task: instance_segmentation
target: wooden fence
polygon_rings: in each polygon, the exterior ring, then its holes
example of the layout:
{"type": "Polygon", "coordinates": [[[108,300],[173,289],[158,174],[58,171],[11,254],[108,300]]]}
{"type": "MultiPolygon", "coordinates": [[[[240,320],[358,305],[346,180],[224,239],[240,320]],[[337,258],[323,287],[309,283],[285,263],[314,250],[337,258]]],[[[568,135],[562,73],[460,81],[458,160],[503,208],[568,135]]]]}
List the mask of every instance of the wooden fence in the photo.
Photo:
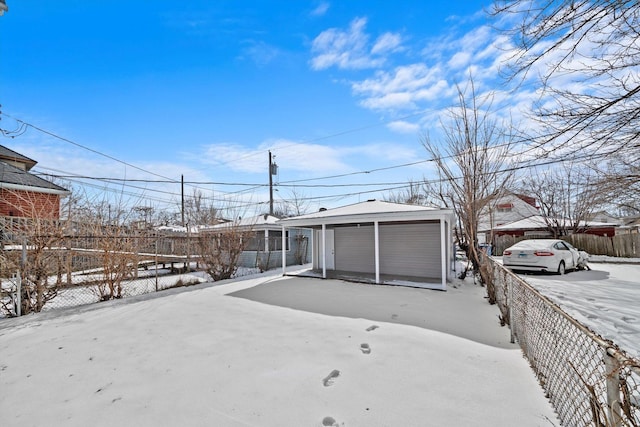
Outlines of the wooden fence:
{"type": "MultiPolygon", "coordinates": [[[[560,238],[570,243],[575,247],[585,251],[592,255],[602,255],[625,258],[640,258],[640,234],[628,234],[609,237],[585,234],[571,234],[560,238]]],[[[549,238],[549,236],[535,236],[517,237],[505,235],[503,236],[495,236],[492,254],[494,255],[501,256],[504,250],[517,242],[525,239],[542,238],[549,238]]]]}

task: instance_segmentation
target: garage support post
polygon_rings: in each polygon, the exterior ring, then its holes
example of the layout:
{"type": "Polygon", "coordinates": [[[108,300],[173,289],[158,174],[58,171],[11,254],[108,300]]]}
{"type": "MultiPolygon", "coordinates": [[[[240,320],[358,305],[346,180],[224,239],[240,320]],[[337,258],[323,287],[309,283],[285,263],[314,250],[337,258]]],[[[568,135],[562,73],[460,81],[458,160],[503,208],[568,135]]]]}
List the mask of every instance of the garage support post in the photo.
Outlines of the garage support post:
{"type": "Polygon", "coordinates": [[[286,230],[285,226],[282,226],[282,276],[286,275],[286,230]]]}
{"type": "Polygon", "coordinates": [[[440,229],[441,251],[441,276],[442,280],[441,287],[442,285],[442,290],[446,290],[447,270],[447,266],[448,262],[447,257],[447,236],[445,222],[445,218],[440,218],[440,229]]]}
{"type": "Polygon", "coordinates": [[[323,268],[322,266],[323,272],[323,278],[326,279],[326,265],[327,261],[326,252],[326,224],[322,224],[322,256],[323,264],[322,262],[323,268]]]}
{"type": "Polygon", "coordinates": [[[379,221],[374,221],[374,239],[375,273],[375,284],[381,284],[380,275],[380,261],[379,238],[379,221]]]}

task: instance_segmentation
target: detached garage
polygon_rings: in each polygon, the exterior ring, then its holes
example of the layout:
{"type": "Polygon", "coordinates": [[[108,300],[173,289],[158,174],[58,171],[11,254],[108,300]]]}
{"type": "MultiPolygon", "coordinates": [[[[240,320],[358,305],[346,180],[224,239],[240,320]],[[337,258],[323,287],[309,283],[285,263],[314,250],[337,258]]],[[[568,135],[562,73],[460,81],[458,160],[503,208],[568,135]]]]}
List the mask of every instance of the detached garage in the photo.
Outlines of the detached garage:
{"type": "Polygon", "coordinates": [[[383,284],[401,284],[445,290],[447,281],[450,277],[453,260],[452,235],[453,214],[451,210],[370,200],[364,202],[296,217],[279,220],[284,236],[287,228],[293,227],[313,229],[312,238],[312,271],[324,278],[340,277],[358,279],[383,284]]]}

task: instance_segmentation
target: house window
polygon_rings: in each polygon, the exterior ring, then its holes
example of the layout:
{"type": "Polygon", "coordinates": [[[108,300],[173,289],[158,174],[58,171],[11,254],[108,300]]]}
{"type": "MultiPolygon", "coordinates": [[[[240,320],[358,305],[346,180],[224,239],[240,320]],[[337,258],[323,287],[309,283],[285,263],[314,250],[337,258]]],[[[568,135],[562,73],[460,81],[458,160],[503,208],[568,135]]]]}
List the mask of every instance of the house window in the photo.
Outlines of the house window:
{"type": "MultiPolygon", "coordinates": [[[[282,251],[282,231],[278,231],[270,230],[268,235],[269,237],[269,251],[282,251]]],[[[288,229],[285,236],[286,238],[285,242],[286,246],[285,250],[287,251],[290,250],[289,233],[288,229]]]]}
{"type": "MultiPolygon", "coordinates": [[[[265,250],[272,251],[280,251],[282,248],[282,231],[268,230],[269,231],[259,230],[261,231],[256,231],[246,244],[244,250],[249,251],[253,251],[264,252],[265,250]],[[268,249],[265,243],[265,236],[268,236],[268,249]]],[[[289,233],[287,230],[286,235],[286,250],[290,250],[289,233]]]]}
{"type": "Polygon", "coordinates": [[[265,231],[257,231],[250,237],[245,247],[245,251],[264,251],[265,246],[264,241],[265,231]]]}
{"type": "Polygon", "coordinates": [[[502,204],[498,204],[496,207],[497,212],[501,212],[502,213],[507,212],[511,212],[513,208],[514,207],[512,203],[504,203],[502,204]]]}

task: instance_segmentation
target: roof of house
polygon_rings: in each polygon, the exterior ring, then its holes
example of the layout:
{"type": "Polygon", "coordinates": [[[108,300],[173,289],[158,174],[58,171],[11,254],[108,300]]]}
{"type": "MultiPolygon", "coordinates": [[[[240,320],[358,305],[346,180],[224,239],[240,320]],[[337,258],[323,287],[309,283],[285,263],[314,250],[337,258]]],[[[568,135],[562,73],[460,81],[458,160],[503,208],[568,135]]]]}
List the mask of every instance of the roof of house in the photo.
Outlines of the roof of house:
{"type": "MultiPolygon", "coordinates": [[[[547,222],[543,216],[539,215],[536,215],[516,221],[498,226],[493,229],[498,230],[525,230],[544,229],[548,227],[547,222]]],[[[617,225],[613,223],[606,223],[591,221],[579,221],[579,227],[613,227],[617,225]]],[[[568,218],[564,220],[557,220],[565,226],[569,226],[571,222],[568,218]]]]}
{"type": "Polygon", "coordinates": [[[66,189],[30,173],[22,170],[0,160],[0,188],[12,189],[14,190],[29,191],[45,193],[59,194],[61,195],[70,193],[66,189]]]}
{"type": "Polygon", "coordinates": [[[26,165],[26,170],[29,170],[38,163],[34,160],[27,157],[8,148],[4,146],[0,145],[0,161],[4,160],[14,162],[22,163],[26,165]]]}
{"type": "Polygon", "coordinates": [[[640,224],[640,216],[630,216],[632,217],[627,217],[622,219],[623,222],[625,226],[639,226],[640,224]]]}
{"type": "Polygon", "coordinates": [[[208,228],[211,229],[222,229],[231,227],[252,228],[257,228],[261,229],[268,228],[280,228],[276,225],[278,218],[274,216],[267,214],[262,214],[256,216],[237,219],[239,220],[225,222],[208,228]]]}
{"type": "Polygon", "coordinates": [[[447,209],[442,209],[417,205],[402,204],[373,200],[367,201],[332,209],[321,210],[317,212],[296,217],[281,219],[277,223],[287,226],[310,226],[324,224],[333,224],[357,222],[372,222],[381,220],[388,221],[431,220],[439,219],[443,216],[452,216],[454,211],[447,209]]]}

